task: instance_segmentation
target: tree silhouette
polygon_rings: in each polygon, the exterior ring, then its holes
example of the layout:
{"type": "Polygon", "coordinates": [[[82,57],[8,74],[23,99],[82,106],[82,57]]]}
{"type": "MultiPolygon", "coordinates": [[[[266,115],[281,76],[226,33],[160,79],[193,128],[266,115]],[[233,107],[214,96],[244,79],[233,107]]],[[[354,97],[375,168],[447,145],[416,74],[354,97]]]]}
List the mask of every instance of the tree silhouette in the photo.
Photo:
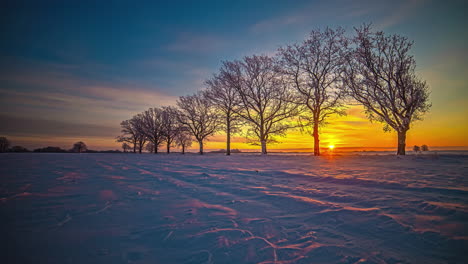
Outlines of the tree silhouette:
{"type": "Polygon", "coordinates": [[[87,151],[87,147],[85,143],[81,141],[75,143],[74,144],[71,150],[73,152],[80,153],[85,152],[87,151]]]}
{"type": "Polygon", "coordinates": [[[429,151],[429,150],[428,146],[424,144],[424,145],[421,146],[421,151],[429,151]]]}
{"type": "Polygon", "coordinates": [[[222,113],[224,121],[224,126],[226,133],[226,155],[231,155],[231,134],[237,132],[241,123],[241,119],[238,114],[241,102],[240,96],[234,86],[229,81],[228,66],[225,62],[220,70],[220,74],[214,74],[213,77],[205,82],[208,87],[208,89],[205,94],[210,101],[215,105],[218,110],[222,113]]]}
{"type": "Polygon", "coordinates": [[[241,61],[225,62],[225,75],[231,87],[235,87],[240,97],[241,101],[240,108],[237,113],[248,123],[247,137],[250,143],[256,145],[261,144],[262,154],[267,154],[267,143],[272,143],[276,142],[274,136],[285,136],[285,132],[292,127],[291,123],[286,122],[288,118],[295,116],[298,112],[297,107],[293,107],[292,103],[294,99],[284,82],[281,75],[280,69],[272,57],[264,56],[255,56],[246,57],[241,61]]]}
{"type": "Polygon", "coordinates": [[[305,107],[306,111],[300,116],[301,126],[307,131],[311,131],[314,138],[314,155],[320,155],[319,136],[319,127],[325,124],[327,118],[334,114],[342,115],[346,114],[343,100],[345,95],[341,75],[346,56],[348,41],[344,35],[345,31],[341,28],[333,29],[327,28],[322,31],[313,29],[308,38],[301,43],[287,46],[279,49],[279,54],[282,71],[289,83],[294,89],[297,94],[298,104],[305,107]]]}
{"type": "Polygon", "coordinates": [[[413,151],[415,152],[419,152],[421,149],[419,146],[415,145],[413,147],[413,151]]]}
{"type": "Polygon", "coordinates": [[[154,148],[154,154],[157,154],[159,146],[161,145],[164,139],[163,122],[163,109],[154,107],[156,108],[151,108],[146,111],[142,114],[143,118],[143,132],[146,138],[153,144],[154,148]]]}
{"type": "Polygon", "coordinates": [[[201,91],[193,95],[179,97],[177,104],[180,110],[177,115],[179,122],[186,127],[195,138],[199,144],[199,154],[203,155],[203,144],[205,139],[218,131],[220,127],[220,116],[213,105],[201,91]]]}
{"type": "Polygon", "coordinates": [[[7,152],[9,148],[10,144],[10,141],[5,137],[0,137],[0,152],[7,152]]]}
{"type": "Polygon", "coordinates": [[[364,106],[367,116],[370,120],[384,123],[384,130],[389,131],[393,128],[398,134],[398,146],[397,155],[405,155],[406,135],[413,121],[422,119],[422,115],[429,110],[430,106],[428,99],[429,94],[427,84],[416,77],[415,72],[416,63],[413,57],[409,53],[413,43],[406,38],[398,35],[386,35],[382,32],[372,32],[369,24],[356,29],[357,36],[354,38],[355,48],[348,58],[348,62],[345,68],[346,84],[352,97],[364,106]]]}

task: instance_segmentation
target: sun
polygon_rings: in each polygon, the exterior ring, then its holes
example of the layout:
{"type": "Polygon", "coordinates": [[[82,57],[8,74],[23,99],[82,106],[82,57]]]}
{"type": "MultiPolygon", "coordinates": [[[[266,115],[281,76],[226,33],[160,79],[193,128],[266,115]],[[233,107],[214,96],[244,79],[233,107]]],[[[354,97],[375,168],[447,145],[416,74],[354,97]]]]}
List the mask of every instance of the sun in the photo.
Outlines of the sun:
{"type": "Polygon", "coordinates": [[[330,145],[327,147],[331,150],[332,150],[336,147],[334,145],[330,145]]]}

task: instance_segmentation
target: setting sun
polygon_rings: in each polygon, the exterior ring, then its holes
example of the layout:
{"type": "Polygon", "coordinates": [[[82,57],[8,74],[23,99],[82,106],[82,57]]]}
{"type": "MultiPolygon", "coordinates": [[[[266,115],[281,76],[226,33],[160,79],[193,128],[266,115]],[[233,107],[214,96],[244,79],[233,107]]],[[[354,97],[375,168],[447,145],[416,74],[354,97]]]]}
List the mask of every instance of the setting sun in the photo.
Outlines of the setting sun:
{"type": "Polygon", "coordinates": [[[331,150],[332,150],[336,147],[334,145],[330,145],[327,147],[331,150]]]}

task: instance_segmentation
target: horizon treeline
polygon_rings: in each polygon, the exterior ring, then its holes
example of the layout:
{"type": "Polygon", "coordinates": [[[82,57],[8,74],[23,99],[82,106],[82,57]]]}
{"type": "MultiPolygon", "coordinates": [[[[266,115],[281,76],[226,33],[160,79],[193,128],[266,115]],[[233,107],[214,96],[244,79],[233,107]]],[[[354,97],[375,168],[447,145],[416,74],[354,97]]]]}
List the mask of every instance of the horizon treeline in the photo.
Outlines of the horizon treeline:
{"type": "Polygon", "coordinates": [[[278,142],[276,138],[286,136],[288,130],[298,128],[304,133],[312,135],[314,139],[314,155],[320,155],[320,128],[327,124],[328,119],[334,115],[346,115],[347,103],[360,104],[364,107],[366,115],[370,121],[383,123],[384,131],[396,131],[398,135],[397,155],[405,155],[406,135],[413,121],[422,120],[422,116],[431,106],[428,101],[429,91],[427,84],[415,74],[416,64],[414,57],[410,53],[413,42],[402,36],[395,34],[390,35],[380,31],[373,31],[370,24],[355,28],[353,36],[348,36],[342,27],[313,30],[304,41],[280,47],[274,55],[254,55],[231,61],[223,61],[220,69],[205,81],[206,88],[193,94],[179,97],[175,106],[154,107],[121,122],[121,135],[117,137],[117,141],[122,143],[124,151],[130,150],[141,153],[144,149],[157,154],[160,147],[164,145],[168,154],[173,146],[181,147],[182,153],[194,142],[198,143],[199,153],[203,155],[203,145],[208,138],[218,132],[224,131],[226,135],[226,154],[231,155],[230,139],[233,134],[244,135],[247,143],[260,146],[262,154],[267,154],[267,146],[278,142]]]}

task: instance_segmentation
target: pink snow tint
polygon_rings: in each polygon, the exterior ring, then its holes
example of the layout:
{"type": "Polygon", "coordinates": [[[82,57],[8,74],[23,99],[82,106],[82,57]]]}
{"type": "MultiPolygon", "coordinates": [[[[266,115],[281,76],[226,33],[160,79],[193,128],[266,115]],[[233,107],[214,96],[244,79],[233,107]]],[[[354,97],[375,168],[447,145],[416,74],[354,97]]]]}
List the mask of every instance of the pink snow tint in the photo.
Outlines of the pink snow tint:
{"type": "Polygon", "coordinates": [[[402,157],[388,156],[352,156],[316,157],[305,155],[268,155],[243,154],[230,156],[209,154],[204,156],[193,155],[69,154],[2,154],[0,161],[0,210],[2,217],[1,231],[7,243],[0,257],[8,263],[292,263],[467,263],[465,253],[468,249],[468,155],[413,156],[402,157]]]}

